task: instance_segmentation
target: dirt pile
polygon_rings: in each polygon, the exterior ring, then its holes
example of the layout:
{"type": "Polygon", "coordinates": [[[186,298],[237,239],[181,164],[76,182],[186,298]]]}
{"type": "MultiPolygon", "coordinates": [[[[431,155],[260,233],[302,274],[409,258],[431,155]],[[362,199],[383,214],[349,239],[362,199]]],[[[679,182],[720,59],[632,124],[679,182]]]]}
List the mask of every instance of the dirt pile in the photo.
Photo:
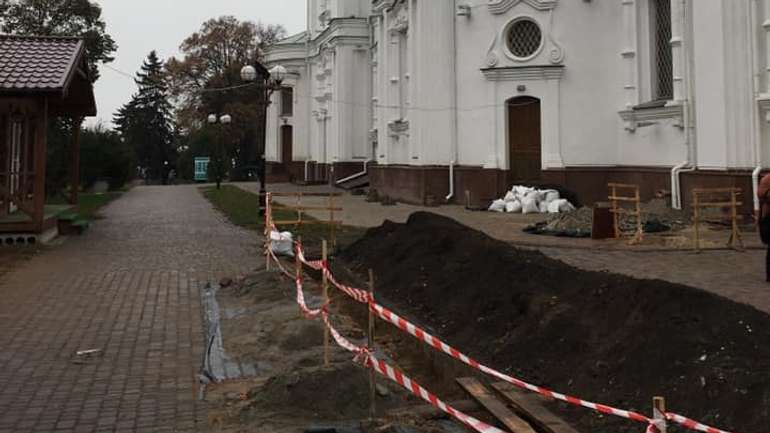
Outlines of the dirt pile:
{"type": "MultiPolygon", "coordinates": [[[[770,317],[756,309],[689,287],[669,283],[579,270],[535,252],[519,250],[442,216],[416,212],[405,225],[388,222],[367,232],[366,236],[345,251],[342,258],[356,271],[374,268],[377,279],[377,292],[380,300],[453,344],[492,366],[538,384],[598,402],[649,413],[653,395],[666,395],[670,409],[704,422],[742,433],[761,433],[770,423],[770,317]]],[[[583,409],[562,407],[558,411],[584,431],[639,432],[640,425],[615,418],[601,417],[583,409]]]]}

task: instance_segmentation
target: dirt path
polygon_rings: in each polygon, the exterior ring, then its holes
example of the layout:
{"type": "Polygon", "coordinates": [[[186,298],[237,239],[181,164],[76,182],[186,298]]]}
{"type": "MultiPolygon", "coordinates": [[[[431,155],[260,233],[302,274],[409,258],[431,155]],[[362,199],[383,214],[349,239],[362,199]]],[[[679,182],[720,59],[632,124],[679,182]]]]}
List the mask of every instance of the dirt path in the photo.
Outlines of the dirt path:
{"type": "Polygon", "coordinates": [[[74,238],[14,267],[0,282],[0,432],[56,431],[69,432],[114,431],[196,431],[206,417],[202,407],[196,402],[196,375],[202,350],[202,337],[199,288],[208,280],[244,272],[256,265],[257,244],[252,234],[232,226],[216,213],[193,186],[135,188],[103,211],[107,219],[99,221],[83,237],[74,238]],[[102,348],[104,354],[82,363],[74,357],[76,350],[102,348]]]}

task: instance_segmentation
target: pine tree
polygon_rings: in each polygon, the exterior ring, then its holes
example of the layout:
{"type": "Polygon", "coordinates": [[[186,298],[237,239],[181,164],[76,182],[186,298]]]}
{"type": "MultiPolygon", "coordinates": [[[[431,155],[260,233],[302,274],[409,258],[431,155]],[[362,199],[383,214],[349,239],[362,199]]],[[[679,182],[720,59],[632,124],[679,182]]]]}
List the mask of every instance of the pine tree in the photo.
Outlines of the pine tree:
{"type": "Polygon", "coordinates": [[[172,112],[172,106],[169,100],[169,92],[163,63],[158,57],[156,51],[151,51],[137,75],[135,81],[138,87],[138,92],[132,96],[131,100],[117,111],[114,117],[116,128],[127,142],[134,147],[140,166],[146,170],[148,179],[166,181],[168,172],[176,159],[176,151],[174,147],[175,129],[172,112]]]}

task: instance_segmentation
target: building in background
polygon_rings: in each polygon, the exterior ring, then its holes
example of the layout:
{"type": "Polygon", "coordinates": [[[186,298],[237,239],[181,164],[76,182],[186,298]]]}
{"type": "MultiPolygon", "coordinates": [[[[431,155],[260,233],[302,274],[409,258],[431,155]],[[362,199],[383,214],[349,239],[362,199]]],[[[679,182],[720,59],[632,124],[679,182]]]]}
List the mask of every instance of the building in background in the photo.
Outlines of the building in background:
{"type": "Polygon", "coordinates": [[[576,193],[584,204],[606,198],[608,182],[639,183],[646,199],[659,191],[671,191],[674,205],[686,204],[692,186],[740,186],[749,194],[753,170],[770,165],[770,74],[770,27],[764,25],[770,18],[770,1],[696,0],[624,0],[602,1],[537,0],[308,0],[308,31],[274,45],[267,54],[268,63],[281,63],[292,71],[291,90],[275,96],[269,115],[268,161],[285,162],[297,179],[335,181],[363,169],[364,161],[371,159],[367,172],[375,189],[396,199],[416,203],[464,202],[467,193],[476,204],[498,197],[514,183],[559,184],[576,193]]]}

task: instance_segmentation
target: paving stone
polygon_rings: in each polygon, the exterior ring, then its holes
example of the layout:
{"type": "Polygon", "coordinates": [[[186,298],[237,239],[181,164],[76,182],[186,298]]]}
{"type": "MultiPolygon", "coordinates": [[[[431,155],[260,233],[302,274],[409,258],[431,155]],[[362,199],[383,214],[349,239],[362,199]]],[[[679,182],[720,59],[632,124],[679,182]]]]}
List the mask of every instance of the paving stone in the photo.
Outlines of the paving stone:
{"type": "Polygon", "coordinates": [[[0,431],[135,431],[138,426],[150,432],[165,429],[188,432],[196,419],[206,419],[205,407],[192,397],[198,386],[195,375],[203,348],[199,292],[206,282],[235,277],[259,265],[255,235],[228,224],[192,186],[138,187],[104,209],[105,219],[97,221],[84,236],[70,239],[26,261],[21,261],[0,279],[0,317],[11,326],[0,326],[0,425],[0,431]],[[102,353],[89,359],[78,359],[76,350],[102,349],[102,353]],[[170,424],[157,413],[177,414],[170,424]]]}

